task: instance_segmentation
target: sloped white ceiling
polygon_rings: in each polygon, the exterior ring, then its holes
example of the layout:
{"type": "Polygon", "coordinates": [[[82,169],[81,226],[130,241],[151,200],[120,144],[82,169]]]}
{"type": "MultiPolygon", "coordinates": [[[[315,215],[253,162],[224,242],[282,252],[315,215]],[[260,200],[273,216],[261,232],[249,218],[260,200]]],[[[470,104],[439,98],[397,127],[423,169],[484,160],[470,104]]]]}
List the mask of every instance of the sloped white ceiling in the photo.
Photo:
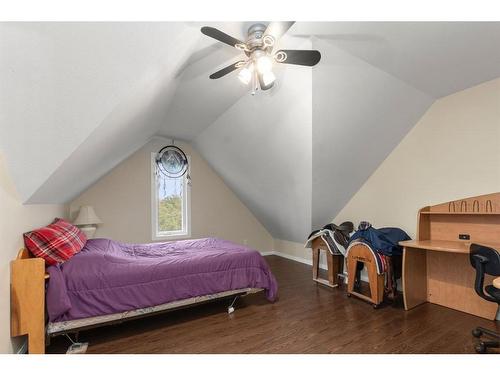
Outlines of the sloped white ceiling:
{"type": "Polygon", "coordinates": [[[436,98],[447,95],[495,78],[500,75],[500,22],[328,22],[314,22],[312,23],[297,23],[293,30],[294,35],[313,35],[321,39],[329,41],[334,45],[422,91],[436,98]]]}
{"type": "MultiPolygon", "coordinates": [[[[157,133],[191,142],[276,238],[301,241],[313,226],[322,225],[333,218],[436,98],[500,76],[500,23],[296,23],[281,42],[286,48],[318,48],[322,53],[322,61],[314,69],[291,66],[276,66],[278,81],[274,90],[251,97],[234,73],[215,81],[207,78],[214,71],[238,60],[241,55],[234,48],[215,42],[200,33],[201,23],[6,23],[0,25],[0,146],[6,155],[9,169],[24,202],[52,203],[69,201],[157,133]]],[[[243,38],[249,23],[208,23],[236,37],[243,38]]]]}
{"type": "MultiPolygon", "coordinates": [[[[313,88],[312,185],[312,224],[314,228],[321,227],[333,219],[332,212],[336,215],[419,119],[434,100],[431,96],[420,91],[380,69],[336,47],[326,40],[316,40],[313,44],[316,49],[323,51],[323,61],[312,73],[313,88]]],[[[402,165],[401,175],[407,172],[402,165]]]]}
{"type": "Polygon", "coordinates": [[[193,139],[243,96],[248,93],[248,88],[241,84],[234,73],[215,81],[208,78],[214,72],[238,61],[244,59],[244,54],[233,48],[201,34],[200,29],[204,25],[216,27],[237,38],[244,38],[246,27],[246,23],[226,23],[222,24],[204,23],[190,24],[198,37],[196,49],[177,71],[176,77],[180,83],[177,88],[175,95],[161,126],[160,135],[189,141],[193,139]]]}
{"type": "Polygon", "coordinates": [[[157,132],[163,117],[162,113],[168,105],[169,95],[175,88],[175,71],[187,58],[198,38],[198,31],[181,23],[1,23],[0,28],[0,124],[0,147],[6,151],[9,168],[23,201],[43,203],[64,201],[78,193],[157,132]],[[126,126],[128,131],[121,131],[126,126]]]}
{"type": "MultiPolygon", "coordinates": [[[[247,94],[225,112],[211,125],[194,139],[194,145],[231,188],[259,219],[274,237],[300,241],[308,234],[311,226],[311,181],[312,155],[311,151],[312,121],[312,98],[311,69],[299,67],[276,67],[277,83],[273,90],[258,93],[254,96],[247,94]]],[[[291,48],[311,49],[310,40],[294,40],[287,38],[282,42],[291,48]]]]}

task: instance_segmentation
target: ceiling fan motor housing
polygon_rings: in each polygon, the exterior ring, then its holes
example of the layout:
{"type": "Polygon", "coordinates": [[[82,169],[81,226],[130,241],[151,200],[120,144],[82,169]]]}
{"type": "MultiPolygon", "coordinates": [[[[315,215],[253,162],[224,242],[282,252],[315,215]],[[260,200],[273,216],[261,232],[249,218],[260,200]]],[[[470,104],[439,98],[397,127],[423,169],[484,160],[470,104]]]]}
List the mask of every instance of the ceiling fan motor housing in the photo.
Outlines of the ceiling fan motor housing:
{"type": "Polygon", "coordinates": [[[248,40],[247,38],[246,44],[250,50],[259,49],[263,47],[264,46],[263,39],[264,32],[266,31],[267,26],[263,24],[259,23],[257,23],[249,27],[248,32],[248,40]]]}

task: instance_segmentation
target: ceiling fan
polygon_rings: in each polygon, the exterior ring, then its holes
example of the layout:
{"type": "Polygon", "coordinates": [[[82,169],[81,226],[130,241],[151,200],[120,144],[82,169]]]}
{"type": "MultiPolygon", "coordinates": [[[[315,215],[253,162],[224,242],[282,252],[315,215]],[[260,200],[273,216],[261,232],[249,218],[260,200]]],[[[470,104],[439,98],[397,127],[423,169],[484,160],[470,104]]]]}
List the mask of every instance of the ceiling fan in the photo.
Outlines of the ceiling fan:
{"type": "Polygon", "coordinates": [[[271,22],[268,26],[258,23],[251,25],[248,30],[248,35],[245,42],[230,36],[215,28],[206,26],[201,28],[201,32],[206,35],[231,46],[245,53],[246,57],[210,75],[210,79],[218,79],[240,68],[241,69],[237,77],[245,84],[252,83],[252,95],[259,87],[263,90],[267,90],[274,86],[275,78],[272,69],[274,63],[313,66],[317,64],[321,58],[320,52],[316,50],[289,50],[283,49],[273,52],[278,40],[295,22],[271,22]]]}

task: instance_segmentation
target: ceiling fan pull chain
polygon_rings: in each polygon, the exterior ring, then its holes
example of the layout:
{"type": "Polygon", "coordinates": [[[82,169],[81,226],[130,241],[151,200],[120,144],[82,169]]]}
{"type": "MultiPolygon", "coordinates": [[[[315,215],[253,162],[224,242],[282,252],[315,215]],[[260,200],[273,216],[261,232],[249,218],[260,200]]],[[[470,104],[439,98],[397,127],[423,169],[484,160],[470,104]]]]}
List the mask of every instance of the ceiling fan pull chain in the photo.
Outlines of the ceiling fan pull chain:
{"type": "Polygon", "coordinates": [[[257,73],[254,71],[252,75],[252,88],[251,95],[255,95],[257,87],[256,88],[257,83],[256,76],[257,73]]]}

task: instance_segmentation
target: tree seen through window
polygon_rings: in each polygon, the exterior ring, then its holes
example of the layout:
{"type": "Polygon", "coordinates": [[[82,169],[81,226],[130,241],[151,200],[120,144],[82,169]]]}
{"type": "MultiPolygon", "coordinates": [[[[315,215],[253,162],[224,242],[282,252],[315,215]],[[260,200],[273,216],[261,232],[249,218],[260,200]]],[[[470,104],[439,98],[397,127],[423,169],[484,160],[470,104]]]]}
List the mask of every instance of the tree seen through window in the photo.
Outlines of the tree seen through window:
{"type": "Polygon", "coordinates": [[[158,198],[158,232],[166,232],[183,231],[183,204],[184,178],[170,178],[160,174],[157,178],[158,198]]]}

